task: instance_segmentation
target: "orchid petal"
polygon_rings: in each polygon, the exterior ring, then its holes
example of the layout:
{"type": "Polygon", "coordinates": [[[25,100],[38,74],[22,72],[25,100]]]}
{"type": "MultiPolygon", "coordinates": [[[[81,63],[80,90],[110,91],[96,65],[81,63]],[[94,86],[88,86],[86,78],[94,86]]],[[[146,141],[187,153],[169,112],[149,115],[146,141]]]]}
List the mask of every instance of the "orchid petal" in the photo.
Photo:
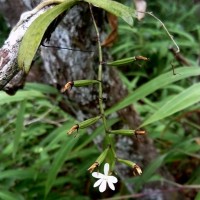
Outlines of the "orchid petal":
{"type": "Polygon", "coordinates": [[[117,183],[118,181],[118,179],[114,176],[109,176],[107,177],[108,181],[108,182],[117,183]]]}
{"type": "Polygon", "coordinates": [[[115,187],[113,183],[109,181],[107,181],[110,188],[110,189],[115,190],[115,187]]]}
{"type": "Polygon", "coordinates": [[[94,178],[104,178],[105,177],[104,174],[97,172],[93,172],[92,175],[94,178]]]}
{"type": "Polygon", "coordinates": [[[97,180],[94,184],[93,187],[97,187],[102,183],[103,179],[101,179],[97,180]]]}
{"type": "Polygon", "coordinates": [[[106,189],[107,181],[105,180],[103,180],[99,188],[100,193],[101,192],[104,192],[106,189]]]}
{"type": "Polygon", "coordinates": [[[105,163],[104,168],[104,172],[105,176],[108,176],[109,168],[109,164],[107,163],[105,163]]]}

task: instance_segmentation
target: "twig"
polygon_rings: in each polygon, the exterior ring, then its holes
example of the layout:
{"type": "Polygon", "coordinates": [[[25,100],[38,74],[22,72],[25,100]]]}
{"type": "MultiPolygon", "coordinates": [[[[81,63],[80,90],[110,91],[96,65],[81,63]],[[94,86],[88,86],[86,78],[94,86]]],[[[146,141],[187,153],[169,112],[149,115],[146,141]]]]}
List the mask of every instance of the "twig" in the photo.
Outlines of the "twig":
{"type": "Polygon", "coordinates": [[[152,13],[154,12],[150,12],[136,11],[138,12],[147,14],[151,16],[155,19],[158,20],[163,27],[169,37],[172,41],[176,47],[177,48],[176,53],[179,53],[180,51],[180,49],[173,37],[169,32],[164,23],[157,17],[152,13]]]}

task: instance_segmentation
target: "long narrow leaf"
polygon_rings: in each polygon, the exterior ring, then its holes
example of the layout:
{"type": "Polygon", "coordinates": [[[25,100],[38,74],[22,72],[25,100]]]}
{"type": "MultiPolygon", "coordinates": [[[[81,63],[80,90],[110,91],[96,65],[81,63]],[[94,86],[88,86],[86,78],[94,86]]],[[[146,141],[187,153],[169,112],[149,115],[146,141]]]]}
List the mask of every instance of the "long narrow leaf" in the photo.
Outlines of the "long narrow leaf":
{"type": "Polygon", "coordinates": [[[154,122],[160,120],[186,108],[200,101],[200,83],[197,83],[180,93],[174,97],[164,105],[158,110],[149,118],[142,123],[141,127],[144,126],[145,126],[154,122]]]}
{"type": "Polygon", "coordinates": [[[24,122],[24,118],[25,112],[26,101],[22,101],[20,105],[20,107],[17,118],[16,123],[16,128],[14,140],[13,155],[13,157],[15,157],[18,147],[19,142],[20,140],[21,134],[23,130],[24,124],[23,126],[24,122]]]}
{"type": "Polygon", "coordinates": [[[1,189],[0,194],[0,199],[5,200],[14,200],[18,199],[19,200],[23,200],[25,199],[21,196],[17,194],[9,192],[9,191],[1,189]]]}
{"type": "Polygon", "coordinates": [[[5,178],[20,179],[20,180],[25,179],[34,179],[35,175],[36,175],[36,171],[32,170],[34,169],[28,168],[30,169],[14,169],[3,171],[1,171],[0,176],[0,180],[5,178]]]}
{"type": "Polygon", "coordinates": [[[40,98],[45,96],[40,92],[36,91],[32,91],[30,90],[28,91],[19,91],[13,96],[11,96],[5,93],[0,91],[0,105],[6,104],[8,103],[22,101],[26,99],[40,98]]]}
{"type": "Polygon", "coordinates": [[[67,142],[64,142],[57,154],[57,155],[54,160],[51,168],[48,174],[48,175],[45,187],[45,195],[47,195],[51,189],[58,173],[64,163],[67,158],[68,155],[70,155],[70,152],[78,140],[77,138],[71,137],[70,138],[67,142]]]}
{"type": "Polygon", "coordinates": [[[46,30],[53,20],[57,17],[63,12],[73,6],[77,0],[68,0],[63,3],[56,6],[50,9],[35,20],[27,30],[23,38],[22,42],[20,46],[18,57],[18,62],[19,68],[24,69],[26,73],[29,71],[30,67],[31,64],[35,54],[40,44],[44,34],[46,30]]]}
{"type": "Polygon", "coordinates": [[[200,68],[198,67],[180,67],[182,68],[177,68],[176,71],[177,75],[173,75],[171,71],[161,75],[146,83],[137,89],[120,102],[115,105],[111,108],[106,111],[106,113],[107,115],[117,111],[127,106],[132,104],[137,101],[143,98],[157,90],[162,88],[167,85],[180,80],[185,79],[192,76],[196,76],[200,75],[200,68]]]}

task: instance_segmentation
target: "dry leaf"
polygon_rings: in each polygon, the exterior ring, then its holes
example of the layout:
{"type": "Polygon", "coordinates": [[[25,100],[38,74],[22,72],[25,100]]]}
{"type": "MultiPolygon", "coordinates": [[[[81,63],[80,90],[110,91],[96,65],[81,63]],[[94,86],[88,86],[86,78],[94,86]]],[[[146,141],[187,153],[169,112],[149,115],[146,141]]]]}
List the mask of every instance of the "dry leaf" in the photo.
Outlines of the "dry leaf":
{"type": "Polygon", "coordinates": [[[107,38],[103,41],[101,45],[103,46],[107,46],[108,47],[112,46],[115,41],[116,41],[118,34],[118,22],[117,17],[109,13],[107,14],[108,18],[108,21],[111,28],[111,31],[107,38]]]}

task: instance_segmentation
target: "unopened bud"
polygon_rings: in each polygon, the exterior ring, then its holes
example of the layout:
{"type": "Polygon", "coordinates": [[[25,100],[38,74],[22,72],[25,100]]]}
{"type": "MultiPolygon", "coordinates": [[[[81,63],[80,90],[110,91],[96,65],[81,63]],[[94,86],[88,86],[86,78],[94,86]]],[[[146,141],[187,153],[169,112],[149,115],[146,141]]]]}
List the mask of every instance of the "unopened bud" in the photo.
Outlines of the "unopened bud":
{"type": "Polygon", "coordinates": [[[94,117],[86,120],[80,123],[79,124],[79,128],[82,129],[87,127],[97,122],[101,117],[102,116],[96,116],[98,117],[94,117]]]}
{"type": "Polygon", "coordinates": [[[128,57],[130,58],[126,58],[114,61],[111,62],[107,62],[107,65],[110,66],[121,66],[132,63],[137,59],[134,57],[128,57]]]}
{"type": "Polygon", "coordinates": [[[131,57],[118,60],[110,62],[107,62],[107,65],[110,66],[118,66],[116,67],[121,66],[125,65],[130,64],[137,60],[142,60],[146,61],[149,59],[143,56],[133,56],[135,57],[131,57]]]}
{"type": "Polygon", "coordinates": [[[99,167],[99,166],[105,159],[108,153],[108,151],[110,147],[107,147],[99,156],[96,160],[88,169],[88,170],[91,174],[94,170],[95,169],[98,167],[99,167]]]}
{"type": "Polygon", "coordinates": [[[77,124],[71,127],[71,129],[66,133],[69,135],[71,135],[73,132],[78,131],[79,127],[79,125],[77,124]]]}
{"type": "Polygon", "coordinates": [[[108,151],[110,148],[111,147],[107,147],[100,155],[96,160],[97,163],[99,163],[99,165],[104,161],[108,153],[108,151]]]}
{"type": "Polygon", "coordinates": [[[75,87],[79,87],[86,86],[99,83],[99,81],[97,80],[77,80],[73,82],[75,87]]]}
{"type": "Polygon", "coordinates": [[[116,134],[130,136],[134,135],[135,131],[136,130],[128,130],[121,129],[117,130],[113,130],[109,131],[109,134],[116,134]]]}
{"type": "Polygon", "coordinates": [[[127,165],[131,167],[132,169],[133,167],[133,174],[136,175],[141,175],[142,174],[142,170],[141,169],[138,165],[133,162],[128,160],[120,159],[119,158],[116,160],[127,165]]]}

